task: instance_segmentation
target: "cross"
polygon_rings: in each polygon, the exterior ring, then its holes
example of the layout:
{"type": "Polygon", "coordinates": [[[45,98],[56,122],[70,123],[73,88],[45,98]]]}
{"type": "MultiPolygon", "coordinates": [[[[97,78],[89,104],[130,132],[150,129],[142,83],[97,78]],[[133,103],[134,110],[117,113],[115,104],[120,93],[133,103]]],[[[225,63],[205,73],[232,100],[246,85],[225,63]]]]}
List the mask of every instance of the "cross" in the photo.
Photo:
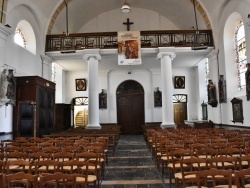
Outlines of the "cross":
{"type": "Polygon", "coordinates": [[[129,21],[129,18],[127,18],[127,22],[123,22],[124,25],[127,25],[127,31],[130,31],[130,25],[134,24],[134,23],[129,21]]]}

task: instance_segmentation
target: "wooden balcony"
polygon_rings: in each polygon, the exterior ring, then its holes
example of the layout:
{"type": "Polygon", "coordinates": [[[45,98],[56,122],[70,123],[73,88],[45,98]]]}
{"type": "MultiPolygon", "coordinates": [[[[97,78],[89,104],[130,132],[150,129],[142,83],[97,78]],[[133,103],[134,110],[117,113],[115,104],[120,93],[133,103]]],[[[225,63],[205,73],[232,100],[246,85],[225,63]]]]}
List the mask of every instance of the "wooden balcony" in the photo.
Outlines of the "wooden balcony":
{"type": "MultiPolygon", "coordinates": [[[[195,30],[168,30],[164,31],[141,31],[141,47],[144,48],[170,47],[184,47],[205,46],[212,47],[214,46],[212,34],[212,30],[199,30],[198,34],[195,30]]],[[[60,35],[46,35],[46,52],[55,51],[65,51],[78,50],[98,48],[101,49],[110,49],[118,47],[117,40],[117,32],[107,32],[103,33],[88,33],[70,34],[68,37],[62,34],[60,35]]]]}

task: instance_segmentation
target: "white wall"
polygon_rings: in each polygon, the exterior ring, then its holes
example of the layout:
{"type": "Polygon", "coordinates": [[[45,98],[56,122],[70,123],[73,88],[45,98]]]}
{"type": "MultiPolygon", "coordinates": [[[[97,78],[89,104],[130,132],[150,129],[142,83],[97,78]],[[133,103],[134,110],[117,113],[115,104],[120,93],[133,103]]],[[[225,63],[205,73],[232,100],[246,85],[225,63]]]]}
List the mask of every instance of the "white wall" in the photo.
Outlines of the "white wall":
{"type": "MultiPolygon", "coordinates": [[[[158,13],[150,10],[147,10],[139,8],[134,8],[132,9],[134,10],[129,13],[130,22],[134,22],[134,24],[130,26],[131,30],[138,30],[142,31],[147,30],[177,30],[178,28],[170,21],[166,18],[162,16],[158,13]]],[[[117,10],[112,10],[99,15],[91,20],[89,22],[82,26],[82,28],[77,32],[82,33],[86,33],[96,31],[101,32],[122,31],[127,30],[126,25],[123,25],[123,22],[126,22],[128,15],[126,14],[121,14],[120,9],[115,9],[117,10]],[[113,20],[109,22],[106,21],[109,20],[113,20]],[[115,17],[112,15],[116,15],[115,17]]]]}

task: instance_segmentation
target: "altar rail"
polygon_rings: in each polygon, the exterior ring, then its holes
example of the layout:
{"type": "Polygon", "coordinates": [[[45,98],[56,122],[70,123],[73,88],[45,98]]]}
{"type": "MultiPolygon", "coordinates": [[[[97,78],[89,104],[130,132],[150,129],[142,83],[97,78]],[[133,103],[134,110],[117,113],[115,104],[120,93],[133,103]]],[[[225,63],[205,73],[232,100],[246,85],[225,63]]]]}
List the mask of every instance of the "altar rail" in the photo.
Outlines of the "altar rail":
{"type": "MultiPolygon", "coordinates": [[[[194,30],[164,30],[166,31],[160,30],[162,31],[141,31],[141,47],[144,48],[170,47],[183,47],[204,46],[208,46],[213,47],[214,45],[213,41],[212,30],[200,30],[197,32],[194,30]]],[[[65,51],[89,49],[96,48],[103,49],[118,48],[117,37],[117,32],[104,32],[102,33],[88,33],[70,34],[68,37],[63,34],[51,35],[46,35],[46,52],[53,51],[65,51]]]]}

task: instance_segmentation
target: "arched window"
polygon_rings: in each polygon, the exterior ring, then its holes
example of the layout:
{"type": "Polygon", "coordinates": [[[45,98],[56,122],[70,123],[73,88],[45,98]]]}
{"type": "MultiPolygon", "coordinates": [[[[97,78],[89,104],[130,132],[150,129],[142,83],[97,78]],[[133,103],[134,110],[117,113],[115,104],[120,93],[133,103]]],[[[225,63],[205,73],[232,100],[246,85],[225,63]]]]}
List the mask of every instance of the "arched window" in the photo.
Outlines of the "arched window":
{"type": "Polygon", "coordinates": [[[15,33],[14,38],[14,42],[19,45],[23,47],[27,50],[35,55],[36,53],[36,39],[34,31],[30,23],[25,20],[22,20],[17,24],[15,33]]]}
{"type": "Polygon", "coordinates": [[[246,50],[245,32],[245,30],[244,25],[242,21],[239,21],[241,22],[237,25],[235,33],[235,45],[236,57],[236,61],[238,73],[238,83],[239,90],[240,90],[246,87],[245,78],[245,73],[247,69],[246,50]]]}
{"type": "Polygon", "coordinates": [[[26,42],[25,38],[21,29],[16,29],[16,31],[14,37],[14,42],[24,48],[26,48],[26,42]]]}

